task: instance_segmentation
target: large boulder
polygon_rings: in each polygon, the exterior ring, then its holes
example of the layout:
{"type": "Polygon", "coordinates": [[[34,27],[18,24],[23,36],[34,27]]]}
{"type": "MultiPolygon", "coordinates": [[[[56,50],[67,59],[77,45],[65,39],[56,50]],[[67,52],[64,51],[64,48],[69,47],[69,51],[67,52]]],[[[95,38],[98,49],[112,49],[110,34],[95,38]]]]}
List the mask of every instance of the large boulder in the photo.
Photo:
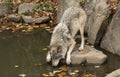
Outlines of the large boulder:
{"type": "Polygon", "coordinates": [[[22,3],[24,4],[20,4],[18,8],[18,13],[20,14],[24,13],[28,11],[33,12],[31,11],[37,7],[37,4],[33,3],[22,3]]]}
{"type": "Polygon", "coordinates": [[[102,42],[101,43],[101,48],[105,49],[106,50],[115,54],[116,54],[120,55],[120,33],[119,35],[120,31],[120,3],[117,11],[113,17],[112,21],[109,26],[104,37],[103,38],[102,42]]]}
{"type": "MultiPolygon", "coordinates": [[[[94,10],[90,16],[89,17],[86,25],[90,26],[89,27],[88,34],[89,42],[92,44],[99,43],[100,40],[99,39],[97,36],[98,33],[100,29],[102,24],[106,18],[107,17],[109,16],[109,11],[108,7],[107,0],[100,0],[100,1],[96,6],[94,10]]],[[[104,36],[102,35],[104,34],[100,35],[100,36],[104,36]]]]}
{"type": "Polygon", "coordinates": [[[106,74],[108,75],[104,77],[120,77],[120,69],[118,69],[109,74],[106,74]]]}
{"type": "Polygon", "coordinates": [[[57,14],[57,22],[60,22],[61,18],[63,14],[66,9],[72,6],[79,6],[79,4],[80,0],[59,0],[59,2],[57,14]]]}
{"type": "MultiPolygon", "coordinates": [[[[99,65],[104,63],[106,61],[107,57],[103,52],[96,49],[92,47],[86,45],[84,50],[79,52],[78,50],[74,50],[71,56],[71,63],[74,64],[80,64],[86,61],[87,63],[92,64],[99,64],[99,65]]],[[[76,49],[77,49],[77,48],[76,47],[76,49]]]]}
{"type": "Polygon", "coordinates": [[[0,3],[0,16],[2,16],[3,15],[11,12],[11,9],[8,3],[0,3]]]}

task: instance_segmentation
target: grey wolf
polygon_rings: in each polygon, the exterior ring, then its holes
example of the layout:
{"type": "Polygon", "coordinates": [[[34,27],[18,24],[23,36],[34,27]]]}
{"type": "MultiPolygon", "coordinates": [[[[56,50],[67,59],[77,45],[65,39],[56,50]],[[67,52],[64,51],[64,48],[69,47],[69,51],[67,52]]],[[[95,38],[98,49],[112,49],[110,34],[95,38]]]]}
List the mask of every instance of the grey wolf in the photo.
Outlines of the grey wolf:
{"type": "Polygon", "coordinates": [[[53,33],[51,37],[50,45],[50,49],[47,54],[47,56],[46,58],[47,62],[51,62],[50,61],[52,62],[52,66],[57,66],[59,62],[61,59],[66,57],[66,63],[69,64],[71,63],[71,53],[73,49],[74,48],[76,43],[74,38],[77,32],[80,30],[81,40],[81,44],[79,48],[79,50],[83,50],[84,48],[84,29],[87,15],[86,17],[86,15],[85,11],[80,7],[75,7],[71,6],[73,7],[68,8],[64,13],[62,17],[60,22],[58,24],[53,31],[53,33]]]}

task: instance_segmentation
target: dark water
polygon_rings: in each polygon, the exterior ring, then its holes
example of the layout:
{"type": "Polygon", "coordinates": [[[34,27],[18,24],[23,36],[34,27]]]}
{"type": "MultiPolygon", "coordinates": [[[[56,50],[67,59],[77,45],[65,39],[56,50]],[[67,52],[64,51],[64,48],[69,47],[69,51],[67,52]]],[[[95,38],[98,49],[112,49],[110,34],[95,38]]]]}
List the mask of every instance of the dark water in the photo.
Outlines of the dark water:
{"type": "MultiPolygon", "coordinates": [[[[51,65],[47,64],[45,60],[46,53],[47,52],[40,49],[47,47],[49,44],[50,39],[50,35],[47,31],[41,30],[37,30],[31,33],[12,33],[8,31],[1,33],[0,34],[0,77],[19,77],[19,74],[24,74],[28,75],[25,77],[42,77],[41,74],[43,73],[47,73],[55,69],[57,69],[60,67],[53,68],[55,67],[51,67],[51,65]]],[[[86,64],[85,66],[80,65],[76,65],[68,66],[68,69],[72,71],[73,70],[80,70],[82,74],[82,72],[87,69],[91,69],[95,71],[96,71],[97,77],[103,77],[108,73],[112,72],[112,71],[117,69],[120,68],[120,57],[116,55],[113,55],[109,53],[106,52],[104,53],[108,55],[108,60],[99,68],[95,68],[94,65],[90,65],[86,64]]]]}

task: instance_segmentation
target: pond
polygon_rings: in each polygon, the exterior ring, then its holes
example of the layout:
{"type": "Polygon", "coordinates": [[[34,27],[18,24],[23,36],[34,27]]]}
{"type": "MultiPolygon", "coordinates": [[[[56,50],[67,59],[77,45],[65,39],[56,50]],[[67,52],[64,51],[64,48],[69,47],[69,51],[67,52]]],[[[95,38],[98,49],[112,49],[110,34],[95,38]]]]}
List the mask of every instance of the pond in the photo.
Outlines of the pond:
{"type": "MultiPolygon", "coordinates": [[[[57,67],[52,67],[50,64],[46,63],[46,58],[45,60],[46,54],[47,52],[45,48],[49,45],[51,34],[45,30],[39,29],[29,33],[21,33],[19,32],[13,33],[9,31],[5,31],[1,33],[0,34],[0,77],[18,77],[22,75],[26,75],[26,77],[42,77],[43,72],[44,73],[48,73],[54,70],[56,70],[60,67],[63,65],[61,65],[57,67]]],[[[119,68],[120,68],[120,57],[116,55],[112,55],[111,53],[106,52],[104,53],[108,55],[108,59],[102,66],[101,64],[99,68],[94,67],[96,66],[94,65],[85,64],[83,65],[75,65],[67,66],[68,71],[70,71],[79,70],[81,74],[82,73],[86,70],[88,69],[93,70],[96,72],[97,77],[104,77],[106,74],[111,72],[119,68]]],[[[73,77],[72,75],[71,77],[73,77]]],[[[80,77],[79,75],[78,77],[80,77]]]]}

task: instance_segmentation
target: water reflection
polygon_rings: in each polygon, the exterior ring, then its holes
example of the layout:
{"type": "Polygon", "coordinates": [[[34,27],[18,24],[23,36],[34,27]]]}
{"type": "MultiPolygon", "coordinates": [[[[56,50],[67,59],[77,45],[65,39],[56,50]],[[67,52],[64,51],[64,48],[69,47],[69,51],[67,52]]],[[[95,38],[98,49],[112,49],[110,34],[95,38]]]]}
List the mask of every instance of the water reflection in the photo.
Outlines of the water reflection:
{"type": "MultiPolygon", "coordinates": [[[[50,34],[47,32],[43,30],[39,29],[31,33],[12,33],[8,31],[6,31],[2,33],[0,33],[0,77],[17,77],[21,74],[26,74],[27,76],[28,77],[41,77],[42,72],[43,73],[47,73],[54,70],[59,68],[60,67],[54,68],[47,64],[45,60],[46,52],[47,51],[42,51],[41,49],[48,46],[50,41],[50,34]]],[[[108,56],[108,61],[99,68],[95,68],[94,65],[87,65],[86,63],[86,66],[79,65],[75,65],[69,66],[67,67],[69,71],[68,72],[75,70],[80,70],[81,74],[86,70],[89,69],[95,70],[96,72],[97,77],[103,77],[108,73],[116,69],[120,68],[120,57],[115,55],[113,55],[109,53],[105,52],[109,57],[108,56]]]]}
{"type": "MultiPolygon", "coordinates": [[[[36,75],[38,74],[40,77],[40,72],[47,69],[40,67],[39,68],[35,66],[35,64],[40,63],[42,64],[45,63],[45,59],[46,51],[44,51],[40,50],[44,47],[46,47],[49,43],[50,38],[50,34],[48,32],[41,30],[37,30],[31,33],[16,33],[6,32],[0,33],[0,54],[1,54],[0,59],[1,63],[0,68],[1,68],[0,71],[1,75],[4,75],[1,77],[17,77],[20,73],[24,73],[33,77],[32,75],[36,75]],[[18,67],[15,67],[16,66],[18,67]]],[[[37,76],[33,76],[35,77],[37,76]]],[[[49,66],[48,67],[49,69],[49,66]]]]}

